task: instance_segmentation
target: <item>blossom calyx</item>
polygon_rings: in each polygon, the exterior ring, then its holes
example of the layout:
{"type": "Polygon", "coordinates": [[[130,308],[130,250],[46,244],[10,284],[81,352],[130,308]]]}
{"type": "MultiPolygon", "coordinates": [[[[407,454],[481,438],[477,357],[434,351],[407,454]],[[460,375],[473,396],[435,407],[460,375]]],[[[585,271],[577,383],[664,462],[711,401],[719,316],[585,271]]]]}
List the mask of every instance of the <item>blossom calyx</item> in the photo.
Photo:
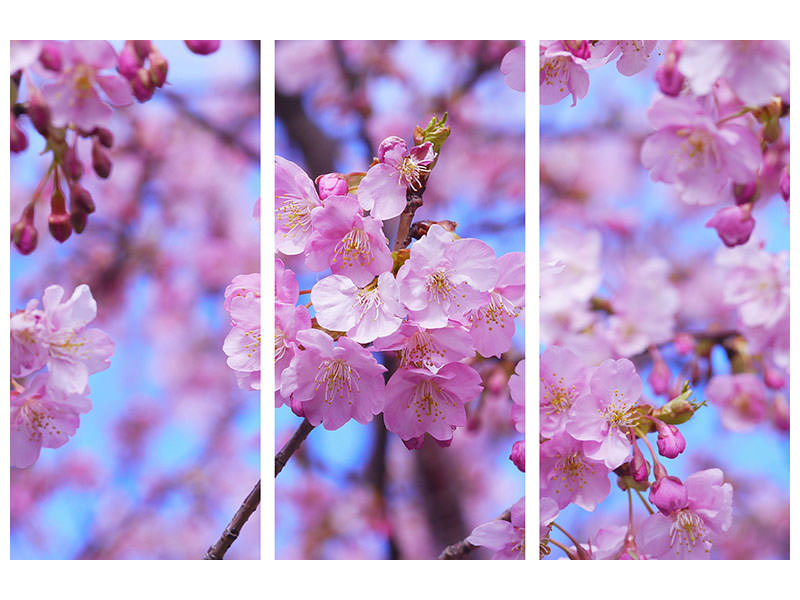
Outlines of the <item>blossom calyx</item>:
{"type": "Polygon", "coordinates": [[[445,124],[447,120],[447,111],[440,120],[434,115],[428,125],[423,129],[418,126],[415,127],[413,139],[415,145],[421,145],[428,141],[432,143],[434,152],[438,155],[444,143],[450,134],[450,128],[445,124]]]}
{"type": "Polygon", "coordinates": [[[653,412],[653,416],[667,424],[678,425],[686,422],[691,419],[694,413],[700,406],[689,401],[692,391],[687,380],[684,384],[681,394],[677,396],[653,412]]]}

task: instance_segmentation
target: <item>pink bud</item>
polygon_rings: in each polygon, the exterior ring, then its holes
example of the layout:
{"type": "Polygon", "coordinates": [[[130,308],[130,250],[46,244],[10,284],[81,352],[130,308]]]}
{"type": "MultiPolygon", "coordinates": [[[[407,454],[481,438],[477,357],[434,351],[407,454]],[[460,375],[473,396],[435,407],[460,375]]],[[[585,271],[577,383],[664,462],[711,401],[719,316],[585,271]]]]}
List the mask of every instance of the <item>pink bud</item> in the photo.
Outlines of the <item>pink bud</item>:
{"type": "Polygon", "coordinates": [[[152,50],[152,43],[148,40],[132,40],[132,45],[138,57],[142,60],[144,60],[152,50]]]}
{"type": "Polygon", "coordinates": [[[157,87],[163,86],[166,80],[168,69],[168,62],[157,49],[153,48],[153,49],[148,56],[150,63],[150,75],[152,83],[157,87]]]}
{"type": "Polygon", "coordinates": [[[782,172],[780,177],[779,184],[779,189],[782,197],[788,204],[790,197],[790,176],[788,166],[782,172]]]}
{"type": "Polygon", "coordinates": [[[120,74],[130,81],[136,77],[138,71],[143,65],[143,59],[139,57],[132,43],[133,42],[127,41],[120,52],[117,63],[117,69],[120,74]]]}
{"type": "Polygon", "coordinates": [[[23,152],[28,146],[28,139],[24,132],[17,126],[15,117],[13,111],[10,112],[10,148],[11,152],[18,153],[23,152]]]}
{"type": "Polygon", "coordinates": [[[647,480],[649,476],[649,465],[634,438],[632,446],[633,448],[633,455],[629,467],[631,475],[636,482],[642,482],[647,480]]]}
{"type": "Polygon", "coordinates": [[[661,513],[667,516],[676,511],[686,507],[688,504],[688,493],[686,488],[679,478],[672,476],[664,476],[656,481],[650,488],[649,496],[649,500],[659,509],[661,513]]]}
{"type": "Polygon", "coordinates": [[[146,69],[142,67],[137,72],[135,76],[130,81],[134,95],[139,102],[145,102],[153,96],[155,88],[150,77],[150,72],[146,69]]]}
{"type": "Polygon", "coordinates": [[[27,108],[27,113],[37,131],[44,137],[48,137],[48,132],[50,120],[50,111],[41,94],[38,90],[32,89],[30,95],[27,108]]]}
{"type": "Polygon", "coordinates": [[[415,450],[421,448],[424,442],[425,434],[421,434],[423,435],[417,437],[406,440],[403,440],[404,445],[410,450],[415,450]]]}
{"type": "Polygon", "coordinates": [[[773,367],[766,366],[764,370],[764,379],[765,383],[769,388],[777,390],[783,388],[785,385],[785,379],[781,371],[773,367]]]}
{"type": "Polygon", "coordinates": [[[38,234],[32,220],[33,213],[32,209],[26,211],[22,218],[13,226],[11,238],[13,243],[20,253],[24,255],[28,255],[35,250],[37,244],[38,234]],[[26,217],[30,213],[30,218],[26,217]]]}
{"type": "Polygon", "coordinates": [[[38,58],[43,67],[54,72],[60,72],[62,68],[61,43],[54,41],[44,41],[38,58]]]}
{"type": "Polygon", "coordinates": [[[111,171],[112,165],[111,161],[107,153],[103,151],[100,145],[95,139],[92,144],[92,165],[95,172],[99,177],[104,178],[109,177],[111,171]]]}
{"type": "Polygon", "coordinates": [[[95,137],[96,137],[100,144],[109,149],[113,147],[113,134],[108,129],[101,127],[95,127],[90,134],[95,137]]]}
{"type": "Polygon", "coordinates": [[[755,221],[750,214],[750,210],[745,210],[740,206],[731,206],[720,209],[706,224],[706,227],[712,227],[716,229],[720,238],[726,246],[733,247],[744,244],[748,241],[755,225],[755,221]]]}
{"type": "Polygon", "coordinates": [[[684,451],[686,446],[685,439],[676,426],[666,423],[653,417],[652,420],[655,424],[658,432],[657,445],[660,454],[668,458],[674,458],[684,451]]]}
{"type": "Polygon", "coordinates": [[[81,234],[84,230],[88,222],[88,215],[81,211],[74,211],[70,213],[70,223],[72,227],[76,234],[81,234]]]}
{"type": "Polygon", "coordinates": [[[525,472],[525,440],[520,440],[513,444],[511,453],[509,458],[517,467],[520,471],[525,472]]]}
{"type": "Polygon", "coordinates": [[[733,194],[737,205],[750,204],[756,199],[758,191],[758,183],[754,181],[744,184],[733,184],[733,194]]]}
{"type": "Polygon", "coordinates": [[[68,147],[64,156],[63,167],[67,178],[73,181],[79,181],[84,172],[84,166],[77,154],[76,146],[75,145],[68,147]]]}
{"type": "Polygon", "coordinates": [[[564,48],[575,56],[575,57],[587,60],[591,57],[591,48],[587,40],[564,40],[563,43],[564,48]]]}
{"type": "Polygon", "coordinates": [[[72,226],[70,220],[70,216],[63,207],[60,211],[53,210],[48,219],[48,224],[51,235],[59,242],[62,243],[68,239],[72,232],[72,226]]]}
{"type": "Polygon", "coordinates": [[[70,208],[73,213],[77,211],[87,214],[92,214],[95,210],[95,206],[90,193],[80,185],[75,183],[70,186],[70,208]]]}
{"type": "Polygon", "coordinates": [[[647,378],[648,382],[656,395],[663,395],[668,391],[671,378],[671,373],[669,367],[660,355],[654,355],[653,367],[647,378]]]}
{"type": "Polygon", "coordinates": [[[218,50],[220,46],[220,40],[185,40],[185,43],[189,50],[195,54],[204,55],[212,54],[218,50]]]}
{"type": "Polygon", "coordinates": [[[320,199],[323,200],[330,196],[339,195],[347,195],[349,189],[347,181],[341,174],[335,173],[329,173],[318,177],[316,181],[318,186],[320,199]]]}
{"type": "Polygon", "coordinates": [[[665,63],[657,68],[655,76],[660,89],[663,94],[667,96],[675,97],[679,95],[685,82],[685,78],[675,65],[670,66],[665,63]]]}

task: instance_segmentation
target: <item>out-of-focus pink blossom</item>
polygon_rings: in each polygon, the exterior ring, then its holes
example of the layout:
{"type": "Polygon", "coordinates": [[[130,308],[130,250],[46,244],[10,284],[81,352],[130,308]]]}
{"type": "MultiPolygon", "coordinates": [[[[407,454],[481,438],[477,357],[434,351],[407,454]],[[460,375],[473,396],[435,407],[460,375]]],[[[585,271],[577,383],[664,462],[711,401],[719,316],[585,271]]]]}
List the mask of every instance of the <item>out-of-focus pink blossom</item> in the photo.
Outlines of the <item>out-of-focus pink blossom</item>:
{"type": "Polygon", "coordinates": [[[656,46],[656,41],[652,40],[602,40],[593,46],[592,57],[603,57],[607,63],[617,58],[616,66],[619,73],[626,76],[631,76],[643,70],[648,66],[650,58],[656,46]]]}
{"type": "Polygon", "coordinates": [[[525,92],[525,45],[510,50],[504,57],[499,68],[505,77],[506,84],[511,88],[517,91],[525,92]]]}
{"type": "Polygon", "coordinates": [[[713,404],[719,407],[721,412],[720,418],[723,425],[733,431],[748,431],[764,420],[767,410],[767,395],[763,382],[755,375],[751,373],[740,373],[732,375],[719,375],[712,378],[708,384],[705,391],[707,399],[713,404]]]}
{"type": "Polygon", "coordinates": [[[466,541],[476,546],[483,546],[494,551],[493,559],[498,560],[521,559],[525,559],[525,506],[524,497],[511,507],[511,522],[499,519],[476,527],[466,541]]]}
{"type": "Polygon", "coordinates": [[[516,430],[522,433],[525,433],[525,359],[521,359],[517,364],[515,368],[515,373],[510,376],[508,381],[508,385],[513,404],[511,411],[511,416],[516,430]]]}

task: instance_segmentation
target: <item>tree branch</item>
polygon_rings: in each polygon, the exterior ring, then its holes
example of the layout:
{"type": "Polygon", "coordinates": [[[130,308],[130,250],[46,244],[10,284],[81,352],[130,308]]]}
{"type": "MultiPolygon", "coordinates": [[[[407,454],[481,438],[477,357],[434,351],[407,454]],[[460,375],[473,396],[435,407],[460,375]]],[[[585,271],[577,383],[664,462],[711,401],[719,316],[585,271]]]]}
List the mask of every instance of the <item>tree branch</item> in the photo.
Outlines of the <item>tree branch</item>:
{"type": "Polygon", "coordinates": [[[232,544],[237,539],[242,527],[257,508],[260,502],[260,478],[259,480],[240,506],[216,543],[209,547],[204,557],[204,560],[222,560],[225,554],[232,544]]]}
{"type": "Polygon", "coordinates": [[[292,436],[275,456],[275,478],[280,473],[291,457],[314,428],[314,426],[305,418],[298,428],[292,436]]]}
{"type": "MultiPolygon", "coordinates": [[[[475,546],[465,539],[446,547],[438,557],[439,560],[455,560],[462,559],[478,547],[475,546]]],[[[497,520],[501,520],[510,521],[511,517],[510,509],[506,509],[497,520]]]]}

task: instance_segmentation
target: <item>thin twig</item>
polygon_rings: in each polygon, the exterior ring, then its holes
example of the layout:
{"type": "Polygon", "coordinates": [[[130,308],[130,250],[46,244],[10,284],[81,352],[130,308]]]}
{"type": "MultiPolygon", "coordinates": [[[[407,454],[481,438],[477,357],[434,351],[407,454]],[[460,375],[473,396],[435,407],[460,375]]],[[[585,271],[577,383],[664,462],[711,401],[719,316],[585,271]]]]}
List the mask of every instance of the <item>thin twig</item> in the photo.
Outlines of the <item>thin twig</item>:
{"type": "MultiPolygon", "coordinates": [[[[446,547],[438,557],[439,560],[454,560],[463,559],[468,554],[478,547],[464,539],[446,547]]],[[[511,521],[511,513],[509,508],[496,520],[500,520],[511,521]]]]}
{"type": "Polygon", "coordinates": [[[304,419],[298,428],[292,436],[275,456],[275,478],[280,473],[291,457],[314,428],[315,426],[310,423],[308,419],[304,419]]]}
{"type": "Polygon", "coordinates": [[[204,557],[204,560],[222,560],[226,552],[238,537],[244,524],[258,507],[260,500],[260,478],[259,480],[240,506],[216,543],[209,547],[204,557]]]}

